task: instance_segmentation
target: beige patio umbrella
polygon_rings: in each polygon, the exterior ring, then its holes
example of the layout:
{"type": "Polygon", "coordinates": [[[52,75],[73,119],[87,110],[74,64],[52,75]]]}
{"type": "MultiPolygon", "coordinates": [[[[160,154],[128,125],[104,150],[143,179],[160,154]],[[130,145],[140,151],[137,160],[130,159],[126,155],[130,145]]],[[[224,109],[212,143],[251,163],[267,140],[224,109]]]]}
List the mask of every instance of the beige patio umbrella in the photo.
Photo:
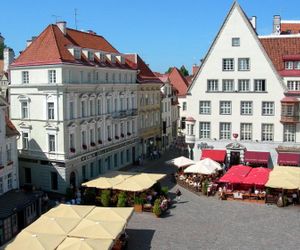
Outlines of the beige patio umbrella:
{"type": "Polygon", "coordinates": [[[68,237],[58,246],[57,250],[95,250],[93,249],[101,250],[108,250],[112,248],[114,242],[113,239],[86,239],[80,238],[68,237]]]}
{"type": "Polygon", "coordinates": [[[150,188],[158,181],[165,177],[167,175],[163,174],[155,174],[141,173],[143,174],[138,174],[129,178],[125,180],[119,184],[114,186],[113,189],[125,191],[136,192],[141,192],[150,188]]]}
{"type": "Polygon", "coordinates": [[[78,225],[81,219],[67,218],[52,218],[44,215],[23,230],[32,233],[50,234],[55,235],[66,235],[74,228],[78,225]]]}
{"type": "Polygon", "coordinates": [[[14,240],[5,247],[5,249],[12,250],[51,250],[56,249],[56,247],[67,237],[62,235],[45,234],[39,233],[35,234],[22,230],[17,236],[14,240]]]}
{"type": "Polygon", "coordinates": [[[134,209],[129,207],[127,208],[119,208],[111,207],[113,208],[107,207],[95,207],[86,217],[86,219],[95,220],[93,221],[120,222],[118,221],[125,222],[123,221],[128,222],[128,221],[132,215],[134,209]]]}
{"type": "Polygon", "coordinates": [[[278,166],[275,166],[273,170],[270,172],[269,179],[265,186],[268,187],[274,188],[291,189],[300,189],[300,168],[294,167],[290,167],[286,166],[282,167],[278,166]]]}
{"type": "Polygon", "coordinates": [[[182,156],[181,156],[179,157],[178,157],[166,162],[168,164],[172,164],[178,167],[178,168],[185,167],[186,167],[195,163],[196,162],[186,157],[182,156]]]}
{"type": "Polygon", "coordinates": [[[70,237],[90,238],[93,239],[115,239],[119,237],[119,236],[123,231],[126,224],[126,221],[113,222],[107,221],[96,221],[88,219],[82,219],[82,221],[67,235],[70,237]]]}
{"type": "Polygon", "coordinates": [[[184,170],[184,173],[194,173],[206,175],[210,175],[214,173],[218,170],[220,170],[222,169],[219,163],[216,162],[208,158],[206,158],[202,160],[195,163],[196,164],[191,165],[184,170]]]}
{"type": "Polygon", "coordinates": [[[50,210],[46,213],[43,215],[47,215],[48,217],[61,218],[59,217],[66,218],[77,218],[79,219],[84,217],[89,213],[95,208],[94,206],[72,205],[61,204],[56,207],[50,210]]]}
{"type": "Polygon", "coordinates": [[[93,180],[83,183],[82,186],[97,188],[102,189],[110,189],[114,186],[122,182],[126,179],[136,174],[136,173],[129,172],[113,171],[112,172],[108,172],[108,173],[93,180]]]}

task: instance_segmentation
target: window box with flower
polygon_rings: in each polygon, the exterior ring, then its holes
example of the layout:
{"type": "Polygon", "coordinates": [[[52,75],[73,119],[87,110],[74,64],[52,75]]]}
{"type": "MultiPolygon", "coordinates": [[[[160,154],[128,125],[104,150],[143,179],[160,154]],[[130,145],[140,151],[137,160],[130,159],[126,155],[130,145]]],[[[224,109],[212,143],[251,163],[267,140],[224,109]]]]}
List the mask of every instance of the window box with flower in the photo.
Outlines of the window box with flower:
{"type": "Polygon", "coordinates": [[[102,144],[102,140],[99,139],[98,142],[98,144],[102,144]]]}
{"type": "Polygon", "coordinates": [[[127,135],[130,136],[132,134],[129,132],[127,132],[127,135]]]}
{"type": "Polygon", "coordinates": [[[121,132],[121,137],[124,138],[126,136],[122,133],[121,132]]]}
{"type": "Polygon", "coordinates": [[[75,148],[70,148],[70,152],[73,153],[75,153],[76,152],[75,148]]]}
{"type": "Polygon", "coordinates": [[[96,146],[95,142],[91,142],[90,144],[92,147],[96,146]]]}
{"type": "Polygon", "coordinates": [[[87,149],[87,145],[83,144],[82,147],[85,151],[87,149]]]}
{"type": "Polygon", "coordinates": [[[109,142],[112,141],[112,140],[109,136],[108,139],[109,142]]]}
{"type": "Polygon", "coordinates": [[[119,138],[119,136],[116,135],[115,138],[117,141],[119,138]]]}

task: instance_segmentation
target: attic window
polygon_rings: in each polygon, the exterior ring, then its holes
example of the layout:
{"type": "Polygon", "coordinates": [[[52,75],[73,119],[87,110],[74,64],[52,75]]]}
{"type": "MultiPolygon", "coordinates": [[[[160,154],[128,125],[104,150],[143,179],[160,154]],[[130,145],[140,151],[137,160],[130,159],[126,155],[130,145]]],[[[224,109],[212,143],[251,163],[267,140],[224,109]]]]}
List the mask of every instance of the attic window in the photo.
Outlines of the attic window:
{"type": "Polygon", "coordinates": [[[88,51],[88,59],[89,61],[93,61],[94,59],[94,53],[90,51],[88,51]]]}
{"type": "Polygon", "coordinates": [[[285,64],[285,69],[288,70],[293,70],[294,62],[292,61],[286,61],[285,64]]]}
{"type": "Polygon", "coordinates": [[[74,55],[75,59],[81,59],[81,50],[79,49],[74,49],[74,55]]]}
{"type": "Polygon", "coordinates": [[[240,45],[240,38],[234,37],[236,38],[232,38],[232,46],[235,47],[239,47],[240,45]]]}

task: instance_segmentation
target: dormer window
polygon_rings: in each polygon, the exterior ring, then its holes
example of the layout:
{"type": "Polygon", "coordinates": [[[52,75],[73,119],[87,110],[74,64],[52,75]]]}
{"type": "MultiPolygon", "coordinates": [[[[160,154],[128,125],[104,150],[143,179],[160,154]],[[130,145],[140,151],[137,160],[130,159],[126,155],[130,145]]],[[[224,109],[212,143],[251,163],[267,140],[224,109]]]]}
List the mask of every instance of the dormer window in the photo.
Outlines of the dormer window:
{"type": "Polygon", "coordinates": [[[299,70],[300,70],[300,61],[295,61],[294,64],[294,69],[299,70]]]}
{"type": "Polygon", "coordinates": [[[293,63],[294,65],[293,61],[286,61],[285,64],[285,69],[288,70],[292,70],[293,68],[293,63]]]}
{"type": "Polygon", "coordinates": [[[90,61],[94,61],[94,53],[90,51],[88,51],[88,60],[90,61]]]}
{"type": "Polygon", "coordinates": [[[81,57],[81,50],[79,49],[74,49],[74,55],[75,59],[79,59],[80,61],[81,57]]]}

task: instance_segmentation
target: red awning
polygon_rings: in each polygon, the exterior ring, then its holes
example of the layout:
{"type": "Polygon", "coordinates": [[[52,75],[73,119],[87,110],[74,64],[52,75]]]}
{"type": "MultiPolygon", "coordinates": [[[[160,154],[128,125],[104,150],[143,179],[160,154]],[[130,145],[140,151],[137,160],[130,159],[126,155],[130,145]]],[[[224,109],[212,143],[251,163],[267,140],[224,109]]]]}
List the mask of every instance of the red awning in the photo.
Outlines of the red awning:
{"type": "Polygon", "coordinates": [[[269,178],[269,175],[271,171],[271,169],[265,168],[259,167],[261,168],[253,168],[249,173],[244,179],[242,182],[244,184],[260,186],[265,186],[269,178]]]}
{"type": "Polygon", "coordinates": [[[268,152],[249,151],[248,151],[246,151],[244,157],[244,161],[247,162],[254,164],[268,164],[269,159],[270,157],[270,153],[268,152]]]}
{"type": "Polygon", "coordinates": [[[209,158],[215,161],[222,163],[224,163],[226,155],[226,150],[219,150],[207,149],[203,149],[202,152],[201,160],[206,159],[204,158],[209,158]]]}
{"type": "Polygon", "coordinates": [[[278,155],[278,159],[277,161],[278,165],[289,166],[300,166],[300,154],[296,153],[279,153],[278,155]]]}
{"type": "Polygon", "coordinates": [[[237,166],[232,166],[224,176],[220,178],[219,182],[229,183],[234,184],[241,184],[246,176],[247,176],[252,169],[251,167],[242,165],[235,165],[237,166]]]}

